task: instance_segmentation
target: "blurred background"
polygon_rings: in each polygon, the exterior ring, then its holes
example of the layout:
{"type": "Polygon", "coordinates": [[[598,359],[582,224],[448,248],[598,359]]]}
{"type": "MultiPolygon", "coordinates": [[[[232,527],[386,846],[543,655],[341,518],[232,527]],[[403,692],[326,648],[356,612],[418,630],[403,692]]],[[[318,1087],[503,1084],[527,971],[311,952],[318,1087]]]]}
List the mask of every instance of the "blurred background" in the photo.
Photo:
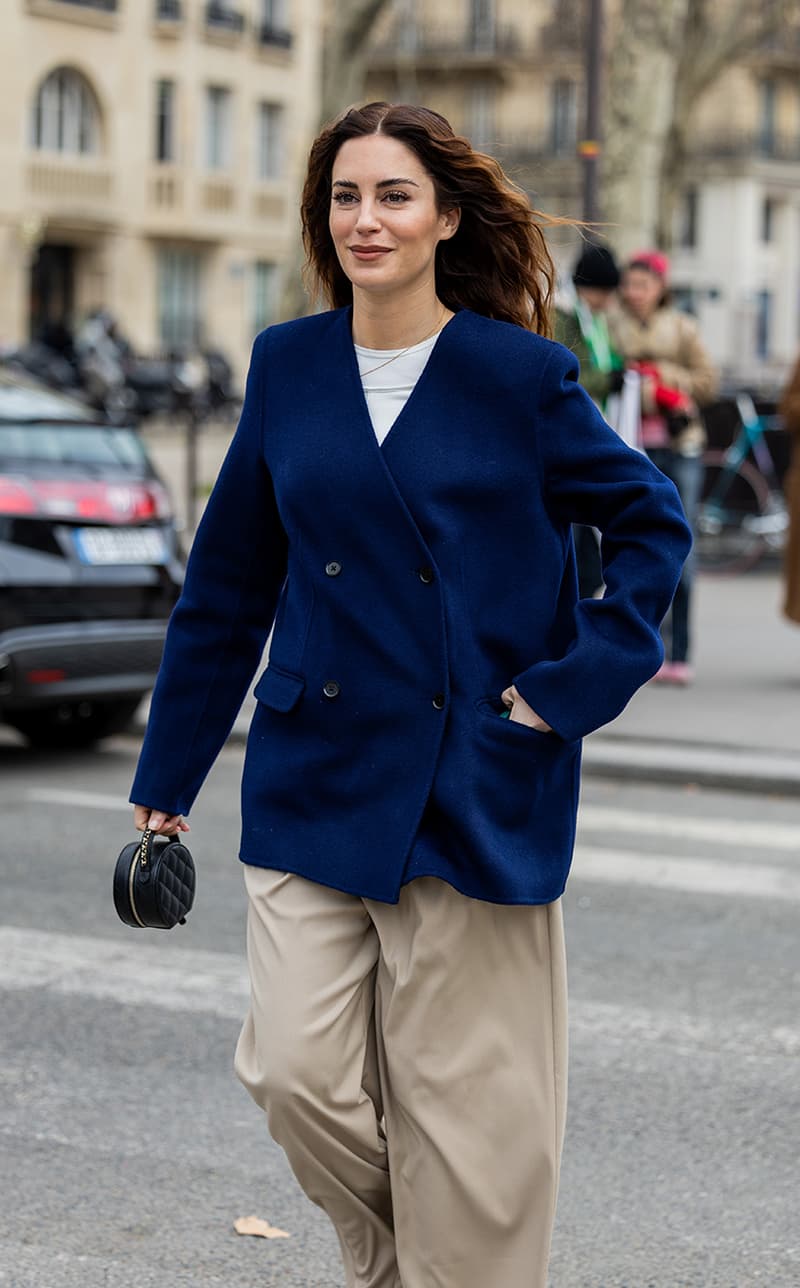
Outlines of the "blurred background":
{"type": "MultiPolygon", "coordinates": [[[[4,90],[0,121],[0,264],[0,343],[7,348],[43,338],[64,344],[94,310],[107,309],[136,353],[221,350],[241,383],[253,335],[265,324],[303,309],[298,289],[298,192],[310,140],[320,122],[355,100],[374,97],[420,102],[441,111],[480,148],[497,156],[543,211],[607,221],[609,239],[620,255],[650,244],[672,253],[674,295],[698,317],[708,348],[726,379],[772,390],[783,379],[800,339],[800,27],[795,4],[771,0],[363,0],[5,0],[0,15],[0,53],[4,90]]],[[[575,254],[562,232],[554,249],[562,266],[575,254]]]]}

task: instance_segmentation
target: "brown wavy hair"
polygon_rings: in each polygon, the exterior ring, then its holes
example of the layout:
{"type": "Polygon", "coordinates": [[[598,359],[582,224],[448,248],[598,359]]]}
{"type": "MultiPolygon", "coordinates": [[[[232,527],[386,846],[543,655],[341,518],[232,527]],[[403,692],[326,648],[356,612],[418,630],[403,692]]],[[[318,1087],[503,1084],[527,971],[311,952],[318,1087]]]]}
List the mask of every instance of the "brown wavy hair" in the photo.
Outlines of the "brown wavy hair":
{"type": "Polygon", "coordinates": [[[413,151],[433,181],[439,210],[461,209],[460,223],[455,235],[437,246],[435,273],[437,297],[453,312],[465,307],[490,318],[507,321],[549,337],[551,333],[550,313],[555,279],[555,269],[541,225],[572,225],[574,221],[547,216],[533,209],[525,192],[514,184],[493,157],[474,150],[467,138],[455,134],[448,120],[433,110],[413,105],[374,102],[362,107],[350,107],[321,131],[311,147],[301,203],[302,234],[306,255],[305,275],[313,296],[322,295],[333,309],[353,303],[352,285],[338,261],[329,227],[333,163],[341,146],[347,139],[381,133],[399,140],[413,151]]]}

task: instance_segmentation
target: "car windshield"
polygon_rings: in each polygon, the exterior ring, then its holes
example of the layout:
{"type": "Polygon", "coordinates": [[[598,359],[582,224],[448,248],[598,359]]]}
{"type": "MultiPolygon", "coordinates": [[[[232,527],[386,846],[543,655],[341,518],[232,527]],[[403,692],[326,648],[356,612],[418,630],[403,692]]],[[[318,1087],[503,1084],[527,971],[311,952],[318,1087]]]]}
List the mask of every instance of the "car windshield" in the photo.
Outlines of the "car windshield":
{"type": "Polygon", "coordinates": [[[63,424],[0,423],[0,462],[4,465],[41,463],[96,466],[111,465],[140,469],[146,466],[147,458],[143,445],[134,430],[107,426],[86,426],[63,424]]]}

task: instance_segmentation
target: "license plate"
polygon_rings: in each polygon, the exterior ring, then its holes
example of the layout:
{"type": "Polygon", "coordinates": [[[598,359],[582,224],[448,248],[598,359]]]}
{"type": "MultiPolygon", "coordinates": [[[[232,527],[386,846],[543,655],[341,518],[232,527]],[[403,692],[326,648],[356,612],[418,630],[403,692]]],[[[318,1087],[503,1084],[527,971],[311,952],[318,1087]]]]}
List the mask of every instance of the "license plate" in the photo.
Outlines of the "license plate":
{"type": "Polygon", "coordinates": [[[78,556],[82,563],[97,565],[124,564],[160,564],[167,561],[167,548],[161,531],[151,529],[80,528],[73,531],[78,556]]]}

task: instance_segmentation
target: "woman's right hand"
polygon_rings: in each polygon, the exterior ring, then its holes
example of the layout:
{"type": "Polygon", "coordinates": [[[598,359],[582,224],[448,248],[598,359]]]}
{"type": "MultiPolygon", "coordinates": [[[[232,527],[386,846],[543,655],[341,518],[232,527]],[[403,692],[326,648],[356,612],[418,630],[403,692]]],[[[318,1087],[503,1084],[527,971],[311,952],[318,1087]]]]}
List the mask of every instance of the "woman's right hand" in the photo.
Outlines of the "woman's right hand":
{"type": "Polygon", "coordinates": [[[147,829],[161,835],[171,835],[177,832],[188,832],[190,828],[189,824],[184,821],[182,815],[169,815],[147,806],[136,804],[134,808],[134,824],[137,830],[143,831],[147,829]]]}

